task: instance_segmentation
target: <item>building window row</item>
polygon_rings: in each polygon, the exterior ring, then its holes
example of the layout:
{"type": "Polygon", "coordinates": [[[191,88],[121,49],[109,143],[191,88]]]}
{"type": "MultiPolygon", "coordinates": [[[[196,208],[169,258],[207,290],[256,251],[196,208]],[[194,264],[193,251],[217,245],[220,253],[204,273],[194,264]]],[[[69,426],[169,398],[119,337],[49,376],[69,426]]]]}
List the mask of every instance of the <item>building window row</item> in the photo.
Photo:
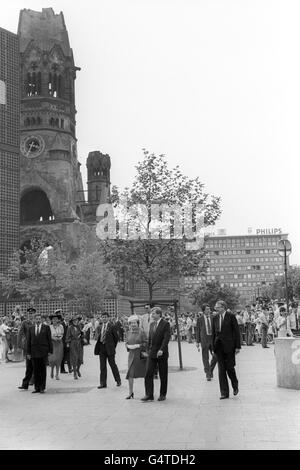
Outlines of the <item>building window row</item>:
{"type": "Polygon", "coordinates": [[[49,124],[51,127],[55,127],[59,128],[64,129],[64,119],[55,118],[51,117],[49,120],[49,124]]]}
{"type": "Polygon", "coordinates": [[[262,249],[260,250],[223,250],[225,251],[214,250],[212,253],[217,256],[224,255],[222,256],[233,255],[252,254],[262,254],[277,253],[277,249],[262,249]]]}
{"type": "Polygon", "coordinates": [[[262,238],[255,238],[257,239],[235,240],[230,239],[228,240],[207,240],[205,244],[207,248],[214,248],[235,247],[254,247],[273,246],[277,246],[277,245],[279,238],[274,239],[274,238],[270,239],[262,238]]]}
{"type": "Polygon", "coordinates": [[[227,259],[229,258],[221,259],[223,258],[218,259],[214,259],[214,258],[210,259],[210,263],[213,264],[228,264],[241,263],[245,263],[250,264],[254,262],[278,262],[282,263],[282,258],[280,257],[271,257],[271,256],[267,258],[261,257],[243,258],[227,259]]]}
{"type": "MultiPolygon", "coordinates": [[[[35,72],[27,73],[25,81],[25,92],[28,97],[41,95],[42,91],[42,77],[41,72],[35,72]]],[[[53,97],[58,97],[59,98],[63,97],[64,90],[63,87],[63,77],[55,72],[50,72],[48,78],[48,94],[53,97]]]]}
{"type": "Polygon", "coordinates": [[[40,125],[42,124],[42,120],[39,116],[37,117],[27,117],[24,121],[24,126],[28,127],[29,126],[33,126],[40,125]]]}
{"type": "Polygon", "coordinates": [[[255,271],[261,270],[264,271],[275,271],[282,270],[282,266],[272,265],[263,265],[265,266],[257,265],[251,265],[243,267],[239,266],[225,267],[210,267],[208,268],[208,272],[223,272],[244,271],[250,271],[248,270],[255,271]]]}

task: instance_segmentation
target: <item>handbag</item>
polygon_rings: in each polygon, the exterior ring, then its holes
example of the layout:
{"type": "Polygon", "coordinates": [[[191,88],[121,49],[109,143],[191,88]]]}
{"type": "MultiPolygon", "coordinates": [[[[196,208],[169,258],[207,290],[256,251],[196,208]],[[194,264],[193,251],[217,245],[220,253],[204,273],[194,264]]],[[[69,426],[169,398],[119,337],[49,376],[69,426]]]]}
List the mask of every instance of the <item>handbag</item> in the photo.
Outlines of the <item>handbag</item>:
{"type": "Polygon", "coordinates": [[[147,358],[147,356],[145,356],[142,354],[147,352],[145,350],[141,350],[140,353],[140,359],[142,360],[146,360],[147,358]]]}

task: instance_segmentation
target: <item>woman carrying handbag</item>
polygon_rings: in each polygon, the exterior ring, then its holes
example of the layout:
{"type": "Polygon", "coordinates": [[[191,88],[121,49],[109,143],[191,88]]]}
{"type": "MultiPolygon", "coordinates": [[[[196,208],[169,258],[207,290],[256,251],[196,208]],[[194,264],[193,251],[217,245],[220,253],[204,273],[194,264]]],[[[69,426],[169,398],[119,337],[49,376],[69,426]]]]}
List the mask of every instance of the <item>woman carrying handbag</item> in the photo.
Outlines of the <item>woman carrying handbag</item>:
{"type": "Polygon", "coordinates": [[[147,337],[144,331],[139,328],[139,319],[137,315],[133,315],[128,318],[128,322],[129,330],[128,329],[125,345],[129,353],[128,358],[128,369],[126,379],[128,379],[129,387],[129,394],[126,399],[134,398],[133,386],[135,378],[145,378],[146,369],[147,355],[146,351],[147,345],[147,337]]]}

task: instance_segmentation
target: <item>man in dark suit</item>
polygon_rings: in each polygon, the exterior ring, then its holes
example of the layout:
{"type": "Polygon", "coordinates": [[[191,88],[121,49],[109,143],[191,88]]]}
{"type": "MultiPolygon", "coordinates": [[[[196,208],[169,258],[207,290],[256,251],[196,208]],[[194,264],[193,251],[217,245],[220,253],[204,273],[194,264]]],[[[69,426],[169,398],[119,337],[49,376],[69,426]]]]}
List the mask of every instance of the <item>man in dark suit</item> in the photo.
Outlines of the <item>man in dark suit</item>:
{"type": "Polygon", "coordinates": [[[206,375],[207,381],[211,381],[213,375],[213,371],[215,366],[217,362],[217,356],[213,353],[212,332],[212,319],[210,306],[205,303],[202,307],[203,314],[197,319],[196,330],[196,345],[199,351],[199,346],[201,343],[202,356],[202,360],[204,367],[204,371],[206,375]],[[209,363],[209,352],[212,356],[211,363],[209,363]]]}
{"type": "Polygon", "coordinates": [[[240,333],[236,317],[231,312],[227,310],[227,304],[223,301],[218,301],[215,306],[217,314],[213,319],[213,326],[212,330],[213,342],[213,350],[217,356],[219,373],[219,382],[221,394],[220,399],[224,399],[229,398],[229,388],[227,376],[228,375],[231,381],[234,395],[238,395],[238,381],[235,370],[235,355],[239,352],[241,347],[240,338],[240,333]]]}
{"type": "Polygon", "coordinates": [[[32,360],[33,366],[34,380],[35,390],[31,393],[44,393],[46,386],[47,365],[48,355],[53,353],[53,349],[50,326],[42,323],[42,318],[40,314],[36,313],[34,317],[34,325],[29,328],[27,340],[27,357],[32,360]]]}
{"type": "Polygon", "coordinates": [[[168,345],[170,337],[170,323],[162,318],[162,311],[159,307],[155,307],[151,310],[151,314],[154,321],[151,323],[150,327],[148,343],[148,359],[145,380],[145,397],[140,400],[145,401],[154,401],[154,375],[157,364],[158,366],[160,381],[160,395],[157,401],[162,401],[166,400],[168,379],[168,345]]]}
{"type": "Polygon", "coordinates": [[[96,334],[97,339],[94,351],[94,355],[99,355],[100,365],[100,386],[98,386],[98,389],[107,388],[107,360],[111,368],[117,386],[121,386],[121,380],[118,368],[115,362],[116,347],[118,342],[118,335],[115,327],[113,323],[109,322],[109,315],[106,311],[102,315],[102,323],[97,327],[96,334]]]}
{"type": "Polygon", "coordinates": [[[33,373],[33,365],[32,360],[27,358],[27,338],[29,329],[33,326],[33,316],[36,312],[36,309],[33,307],[29,307],[27,310],[27,319],[23,321],[20,330],[18,334],[17,345],[18,343],[18,348],[23,349],[24,356],[26,359],[26,366],[25,375],[22,382],[22,385],[17,388],[24,390],[28,390],[29,385],[33,385],[34,380],[33,373]]]}

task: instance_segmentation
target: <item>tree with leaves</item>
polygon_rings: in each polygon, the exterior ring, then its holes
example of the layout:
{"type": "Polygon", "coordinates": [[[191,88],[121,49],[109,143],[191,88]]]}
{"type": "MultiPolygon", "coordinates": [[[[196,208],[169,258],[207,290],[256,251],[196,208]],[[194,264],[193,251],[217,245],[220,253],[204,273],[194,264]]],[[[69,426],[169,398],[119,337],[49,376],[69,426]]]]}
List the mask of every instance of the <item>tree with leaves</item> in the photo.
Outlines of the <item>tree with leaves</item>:
{"type": "Polygon", "coordinates": [[[203,284],[196,289],[190,293],[190,297],[194,305],[197,305],[200,309],[203,304],[209,304],[213,308],[218,300],[222,300],[225,301],[229,309],[233,310],[239,305],[239,301],[240,295],[236,289],[232,288],[225,284],[222,288],[221,285],[218,281],[213,281],[209,282],[203,282],[203,284]]]}
{"type": "Polygon", "coordinates": [[[191,275],[198,275],[206,269],[207,263],[203,246],[198,246],[198,249],[187,250],[187,242],[191,237],[191,224],[193,232],[192,240],[196,239],[197,222],[198,218],[196,211],[201,205],[202,227],[214,224],[220,214],[220,199],[205,192],[203,183],[197,178],[190,178],[184,175],[178,167],[170,169],[164,155],[151,154],[143,149],[143,159],[136,167],[137,172],[131,188],[125,188],[122,192],[116,187],[112,187],[112,202],[115,206],[121,203],[123,208],[127,215],[126,220],[116,222],[116,237],[112,239],[110,231],[106,240],[100,241],[106,263],[120,276],[126,269],[134,281],[143,281],[148,287],[149,304],[152,300],[161,283],[175,277],[191,275]],[[189,229],[187,230],[188,215],[185,211],[184,207],[193,207],[189,229]]]}
{"type": "Polygon", "coordinates": [[[0,275],[1,296],[6,299],[19,297],[34,302],[41,300],[60,300],[64,299],[73,300],[76,304],[80,304],[86,313],[92,313],[101,308],[105,297],[110,296],[116,293],[115,278],[110,269],[104,263],[100,252],[89,252],[82,240],[80,256],[71,263],[67,263],[64,255],[58,247],[48,247],[44,240],[33,238],[29,246],[13,254],[8,272],[0,275]]]}
{"type": "MultiPolygon", "coordinates": [[[[271,299],[285,299],[286,294],[285,291],[285,278],[284,274],[277,276],[276,277],[275,281],[268,286],[263,286],[261,290],[261,296],[270,298],[271,299]]],[[[287,278],[288,290],[289,299],[300,299],[300,266],[295,265],[288,268],[288,274],[287,278]]]]}

